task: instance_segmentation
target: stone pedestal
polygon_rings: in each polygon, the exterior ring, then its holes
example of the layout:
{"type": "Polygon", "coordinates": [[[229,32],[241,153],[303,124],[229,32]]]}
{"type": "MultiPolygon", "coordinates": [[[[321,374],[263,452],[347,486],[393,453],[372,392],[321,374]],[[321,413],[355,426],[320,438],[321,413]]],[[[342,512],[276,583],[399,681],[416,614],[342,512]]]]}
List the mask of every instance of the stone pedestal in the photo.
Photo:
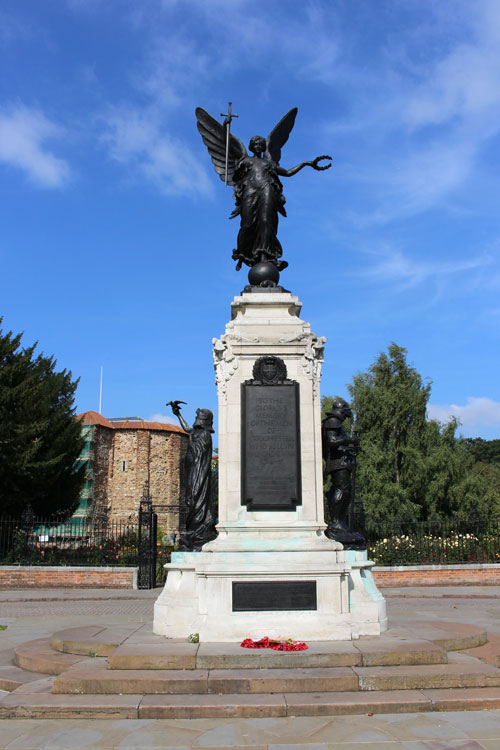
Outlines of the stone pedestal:
{"type": "MultiPolygon", "coordinates": [[[[371,565],[364,552],[343,551],[341,544],[324,537],[320,396],[319,389],[325,339],[312,333],[309,324],[300,319],[301,302],[288,292],[260,290],[234,298],[231,319],[220,339],[214,339],[214,360],[219,403],[219,509],[218,538],[204,546],[202,552],[174,552],[165,587],[155,605],[154,632],[169,637],[185,637],[197,631],[202,641],[235,641],[248,638],[287,636],[307,640],[344,640],[377,633],[386,628],[385,601],[376,588],[369,572],[371,565]],[[283,454],[288,460],[294,448],[298,454],[294,489],[289,500],[280,496],[279,487],[289,476],[280,478],[279,452],[274,451],[277,423],[282,416],[289,423],[296,413],[296,437],[289,425],[283,454]],[[262,386],[255,378],[255,363],[262,357],[278,358],[286,367],[285,381],[296,394],[291,401],[291,389],[246,392],[246,384],[262,386]],[[252,397],[253,411],[259,410],[261,437],[260,453],[255,451],[256,434],[251,434],[252,446],[242,445],[242,402],[252,397]],[[259,485],[258,476],[254,483],[260,494],[258,501],[248,495],[249,455],[255,465],[256,455],[266,465],[266,452],[273,469],[259,485]],[[261,417],[269,403],[269,423],[261,417]],[[270,497],[266,507],[266,486],[270,497]]],[[[243,426],[248,427],[252,414],[247,406],[243,426]]]]}

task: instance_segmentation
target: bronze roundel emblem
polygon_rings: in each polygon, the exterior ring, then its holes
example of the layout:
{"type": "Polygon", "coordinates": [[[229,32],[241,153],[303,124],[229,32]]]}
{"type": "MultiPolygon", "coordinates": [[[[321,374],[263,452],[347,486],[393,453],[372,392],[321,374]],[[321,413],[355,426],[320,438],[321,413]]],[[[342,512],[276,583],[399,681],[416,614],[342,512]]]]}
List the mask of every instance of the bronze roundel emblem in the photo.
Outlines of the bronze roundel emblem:
{"type": "Polygon", "coordinates": [[[281,358],[271,355],[267,356],[263,356],[256,360],[253,369],[253,376],[254,380],[262,382],[264,384],[276,384],[281,383],[287,379],[287,371],[285,363],[281,358]]]}

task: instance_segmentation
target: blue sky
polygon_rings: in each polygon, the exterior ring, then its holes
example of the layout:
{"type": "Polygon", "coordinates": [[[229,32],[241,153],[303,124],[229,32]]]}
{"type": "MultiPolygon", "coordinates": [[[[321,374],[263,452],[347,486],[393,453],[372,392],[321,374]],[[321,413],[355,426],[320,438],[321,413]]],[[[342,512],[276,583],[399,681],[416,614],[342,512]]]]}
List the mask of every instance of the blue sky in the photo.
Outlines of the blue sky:
{"type": "Polygon", "coordinates": [[[232,298],[246,285],[245,271],[236,274],[231,256],[238,227],[229,217],[233,192],[218,179],[196,128],[194,109],[200,105],[217,117],[233,101],[233,130],[246,144],[253,134],[266,134],[293,105],[299,108],[295,128],[281,156],[285,168],[327,152],[334,157],[333,169],[321,174],[306,169],[285,182],[288,218],[280,221],[279,237],[290,265],[281,282],[303,301],[303,317],[317,334],[328,337],[321,393],[347,395],[346,384],[393,341],[404,347],[419,373],[433,381],[430,414],[445,421],[452,412],[461,418],[465,435],[495,438],[500,432],[500,381],[499,377],[500,289],[500,3],[496,0],[314,0],[270,0],[264,4],[238,0],[3,0],[0,6],[0,248],[2,275],[0,312],[4,329],[25,332],[24,344],[39,340],[39,348],[80,378],[77,410],[98,409],[100,366],[103,370],[103,415],[167,417],[166,400],[187,400],[186,417],[192,421],[196,407],[217,408],[210,340],[224,332],[232,298]]]}

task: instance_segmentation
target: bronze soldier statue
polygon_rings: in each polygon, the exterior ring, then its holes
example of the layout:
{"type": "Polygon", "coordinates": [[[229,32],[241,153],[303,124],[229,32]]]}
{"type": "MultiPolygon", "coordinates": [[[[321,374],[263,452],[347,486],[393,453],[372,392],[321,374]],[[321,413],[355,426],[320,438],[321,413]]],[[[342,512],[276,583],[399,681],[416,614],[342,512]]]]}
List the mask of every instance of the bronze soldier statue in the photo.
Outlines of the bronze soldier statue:
{"type": "Polygon", "coordinates": [[[179,540],[179,550],[190,551],[199,551],[205,543],[214,540],[217,536],[212,508],[211,486],[212,482],[211,469],[212,452],[213,414],[209,409],[198,409],[196,413],[196,419],[191,429],[181,414],[180,400],[166,403],[171,406],[174,414],[178,419],[182,427],[189,435],[189,442],[187,451],[184,461],[185,502],[187,511],[186,520],[186,530],[179,540]]]}
{"type": "Polygon", "coordinates": [[[322,441],[323,457],[326,462],[326,471],[331,479],[331,486],[326,495],[327,504],[330,518],[325,534],[329,538],[341,542],[345,549],[366,549],[366,543],[364,538],[360,533],[349,531],[347,523],[347,517],[349,506],[353,498],[354,487],[353,480],[357,454],[359,450],[359,438],[353,434],[349,436],[342,424],[346,418],[352,418],[352,412],[345,399],[337,398],[333,402],[332,407],[322,422],[322,441]]]}

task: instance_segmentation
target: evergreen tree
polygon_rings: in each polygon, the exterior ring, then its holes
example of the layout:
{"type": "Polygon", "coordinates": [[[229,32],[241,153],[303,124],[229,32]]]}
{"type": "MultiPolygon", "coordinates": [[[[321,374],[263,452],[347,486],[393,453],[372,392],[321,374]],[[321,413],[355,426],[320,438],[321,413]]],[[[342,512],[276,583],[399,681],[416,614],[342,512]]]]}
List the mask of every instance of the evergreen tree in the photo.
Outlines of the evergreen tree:
{"type": "Polygon", "coordinates": [[[460,440],[455,437],[457,422],[441,425],[437,421],[427,420],[426,413],[431,386],[406,360],[406,349],[393,343],[388,347],[388,353],[381,353],[367,372],[356,374],[348,388],[352,398],[351,406],[355,414],[354,428],[360,436],[361,451],[358,457],[357,482],[358,494],[362,498],[368,523],[377,525],[398,521],[424,520],[430,516],[466,516],[476,509],[485,517],[498,517],[500,510],[500,496],[489,477],[475,469],[473,460],[460,440]]]}
{"type": "Polygon", "coordinates": [[[78,381],[73,381],[71,372],[55,370],[55,360],[42,354],[35,355],[36,344],[27,348],[21,348],[21,334],[3,333],[0,328],[0,515],[18,517],[27,505],[31,505],[36,516],[43,517],[60,512],[69,515],[77,508],[79,495],[84,479],[85,466],[76,467],[76,461],[83,447],[80,423],[75,419],[74,396],[78,381]]]}

